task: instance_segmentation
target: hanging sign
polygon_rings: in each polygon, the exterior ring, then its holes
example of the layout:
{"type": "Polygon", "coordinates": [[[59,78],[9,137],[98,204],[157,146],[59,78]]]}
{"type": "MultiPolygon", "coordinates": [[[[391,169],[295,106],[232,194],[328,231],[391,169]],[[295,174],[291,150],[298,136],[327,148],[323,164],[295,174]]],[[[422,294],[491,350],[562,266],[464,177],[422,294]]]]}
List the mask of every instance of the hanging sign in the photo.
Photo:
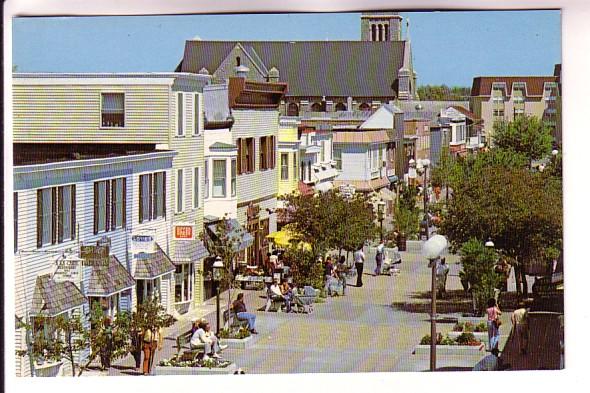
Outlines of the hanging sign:
{"type": "Polygon", "coordinates": [[[68,281],[76,283],[80,283],[82,276],[82,268],[83,259],[80,258],[74,255],[70,255],[66,256],[61,256],[55,261],[56,268],[52,277],[53,281],[58,282],[63,282],[68,281]]]}
{"type": "Polygon", "coordinates": [[[174,230],[173,232],[175,241],[176,240],[194,240],[194,233],[195,233],[193,225],[179,224],[175,225],[174,226],[174,230]]]}
{"type": "Polygon", "coordinates": [[[148,253],[148,254],[156,252],[155,242],[155,238],[153,234],[138,233],[131,236],[131,244],[132,254],[135,255],[141,253],[148,253]]]}
{"type": "Polygon", "coordinates": [[[86,246],[80,246],[80,256],[83,260],[82,265],[85,266],[95,267],[104,266],[108,266],[109,262],[109,257],[110,247],[107,245],[88,245],[86,246]]]}

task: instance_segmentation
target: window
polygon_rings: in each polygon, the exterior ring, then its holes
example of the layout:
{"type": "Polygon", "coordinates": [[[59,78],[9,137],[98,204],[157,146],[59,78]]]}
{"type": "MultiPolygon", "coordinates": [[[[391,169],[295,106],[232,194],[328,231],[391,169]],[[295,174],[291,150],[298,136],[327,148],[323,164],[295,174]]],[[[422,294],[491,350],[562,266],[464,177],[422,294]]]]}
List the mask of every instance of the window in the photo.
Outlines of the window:
{"type": "Polygon", "coordinates": [[[289,164],[288,160],[289,154],[287,153],[281,153],[281,180],[288,180],[289,176],[288,175],[289,164]]]}
{"type": "Polygon", "coordinates": [[[287,109],[287,116],[298,116],[299,114],[299,109],[297,104],[295,103],[289,103],[287,109]]]}
{"type": "Polygon", "coordinates": [[[293,154],[293,174],[294,180],[298,180],[298,173],[297,162],[298,162],[297,158],[297,154],[295,151],[293,154]]]}
{"type": "Polygon", "coordinates": [[[75,239],[75,226],[76,222],[75,211],[76,204],[75,199],[75,185],[70,185],[37,190],[37,247],[41,247],[45,245],[60,243],[75,239]]]}
{"type": "Polygon", "coordinates": [[[209,169],[208,161],[206,159],[204,169],[204,188],[205,186],[204,193],[204,198],[209,198],[209,173],[208,169],[209,169]]]}
{"type": "Polygon", "coordinates": [[[275,165],[275,136],[266,136],[260,138],[260,161],[259,166],[260,170],[274,169],[275,165]]]}
{"type": "Polygon", "coordinates": [[[213,197],[226,197],[226,160],[213,160],[213,197]]]}
{"type": "Polygon", "coordinates": [[[185,111],[184,93],[177,93],[177,120],[176,135],[179,136],[184,136],[185,111]]]}
{"type": "Polygon", "coordinates": [[[14,235],[14,252],[16,253],[18,250],[18,193],[14,192],[16,193],[13,193],[13,215],[14,235]]]}
{"type": "Polygon", "coordinates": [[[370,161],[370,166],[372,170],[378,169],[379,167],[379,155],[377,150],[375,149],[371,149],[369,153],[370,161]]]}
{"type": "Polygon", "coordinates": [[[237,170],[239,174],[254,173],[254,152],[255,154],[254,138],[240,138],[236,140],[238,148],[238,155],[237,170]]]}
{"type": "Polygon", "coordinates": [[[232,159],[231,162],[231,196],[234,197],[237,195],[237,186],[236,179],[237,181],[236,172],[236,167],[237,163],[236,159],[232,159]]]}
{"type": "Polygon", "coordinates": [[[124,99],[124,93],[101,93],[101,127],[124,127],[125,120],[124,99]]]}
{"type": "Polygon", "coordinates": [[[200,183],[199,168],[195,167],[193,171],[193,208],[198,208],[199,206],[199,191],[200,183]]]}
{"type": "Polygon", "coordinates": [[[359,107],[359,110],[362,111],[370,111],[370,105],[366,103],[361,103],[359,107]]]}
{"type": "Polygon", "coordinates": [[[504,117],[504,109],[494,109],[493,112],[493,116],[498,117],[504,117]]]}
{"type": "Polygon", "coordinates": [[[184,194],[183,190],[184,184],[184,169],[178,169],[176,173],[176,213],[180,213],[184,211],[184,194]]]}
{"type": "Polygon", "coordinates": [[[126,178],[117,179],[95,182],[94,185],[94,234],[102,232],[106,232],[125,227],[126,183],[126,178]]]}
{"type": "Polygon", "coordinates": [[[336,104],[335,109],[337,111],[346,111],[346,105],[344,103],[340,102],[336,104]]]}
{"type": "Polygon", "coordinates": [[[198,94],[194,94],[193,107],[193,135],[199,135],[200,133],[200,128],[199,130],[200,122],[200,95],[198,94]]]}
{"type": "Polygon", "coordinates": [[[241,59],[238,55],[236,58],[236,66],[240,66],[241,64],[241,59]]]}
{"type": "Polygon", "coordinates": [[[324,162],[325,160],[325,152],[326,146],[325,148],[326,141],[322,140],[321,142],[320,140],[320,162],[324,162]]]}
{"type": "Polygon", "coordinates": [[[140,223],[157,219],[166,216],[166,172],[157,172],[157,173],[141,175],[139,180],[139,221],[140,223]]]}
{"type": "Polygon", "coordinates": [[[182,264],[176,265],[175,280],[175,303],[184,302],[192,300],[193,287],[194,277],[194,267],[192,263],[182,264]]]}
{"type": "Polygon", "coordinates": [[[341,170],[342,170],[342,151],[339,149],[335,149],[333,155],[333,157],[336,163],[336,169],[341,170]]]}

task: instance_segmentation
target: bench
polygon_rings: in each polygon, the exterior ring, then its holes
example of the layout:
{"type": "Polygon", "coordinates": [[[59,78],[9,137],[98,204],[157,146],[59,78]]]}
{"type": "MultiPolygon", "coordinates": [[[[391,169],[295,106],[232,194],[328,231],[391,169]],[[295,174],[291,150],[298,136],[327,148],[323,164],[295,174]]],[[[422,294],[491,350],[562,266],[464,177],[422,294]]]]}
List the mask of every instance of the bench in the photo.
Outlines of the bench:
{"type": "Polygon", "coordinates": [[[281,308],[285,305],[285,300],[281,297],[272,294],[268,290],[267,296],[267,300],[265,308],[265,312],[272,311],[281,312],[281,308]]]}
{"type": "Polygon", "coordinates": [[[233,310],[225,310],[223,314],[224,322],[224,326],[228,326],[228,328],[230,332],[239,330],[239,329],[243,328],[247,329],[248,327],[248,321],[239,319],[233,310]],[[230,320],[231,322],[230,324],[229,322],[230,320]]]}
{"type": "Polygon", "coordinates": [[[201,354],[204,354],[205,348],[205,344],[201,343],[195,347],[191,347],[190,342],[192,335],[192,331],[190,330],[177,336],[176,339],[177,358],[180,358],[180,352],[186,348],[186,349],[182,354],[182,360],[194,360],[194,358],[201,354]]]}

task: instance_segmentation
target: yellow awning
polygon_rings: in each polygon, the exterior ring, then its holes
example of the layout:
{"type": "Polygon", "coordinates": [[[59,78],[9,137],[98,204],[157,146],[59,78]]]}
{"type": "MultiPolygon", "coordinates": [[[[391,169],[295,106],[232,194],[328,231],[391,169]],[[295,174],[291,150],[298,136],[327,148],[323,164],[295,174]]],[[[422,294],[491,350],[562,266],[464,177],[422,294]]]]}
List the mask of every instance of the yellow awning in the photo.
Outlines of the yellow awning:
{"type": "Polygon", "coordinates": [[[280,231],[274,232],[265,237],[269,239],[277,246],[282,247],[288,247],[292,245],[297,245],[301,248],[308,250],[311,250],[311,246],[307,243],[298,240],[298,236],[292,232],[284,228],[280,231]]]}

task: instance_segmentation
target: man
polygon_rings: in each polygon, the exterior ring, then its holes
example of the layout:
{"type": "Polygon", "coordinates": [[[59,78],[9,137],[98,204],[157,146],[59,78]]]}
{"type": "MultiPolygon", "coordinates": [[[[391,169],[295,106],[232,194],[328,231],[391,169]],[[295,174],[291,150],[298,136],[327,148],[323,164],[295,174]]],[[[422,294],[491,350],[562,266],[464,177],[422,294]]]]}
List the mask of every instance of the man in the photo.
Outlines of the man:
{"type": "Polygon", "coordinates": [[[488,355],[483,358],[473,367],[472,371],[496,371],[500,370],[501,366],[501,361],[499,358],[499,351],[497,348],[493,348],[490,355],[488,355]]]}
{"type": "Polygon", "coordinates": [[[161,329],[152,326],[144,331],[143,342],[144,359],[143,364],[143,375],[150,375],[156,348],[157,349],[161,349],[163,344],[162,339],[162,334],[161,329]]]}
{"type": "Polygon", "coordinates": [[[437,291],[441,299],[446,292],[446,282],[449,269],[448,265],[446,265],[446,259],[442,258],[436,269],[437,291]]]}
{"type": "Polygon", "coordinates": [[[357,272],[357,282],[356,286],[358,287],[362,287],[363,286],[362,279],[363,268],[365,259],[365,256],[363,251],[363,247],[362,244],[356,252],[355,250],[354,257],[355,265],[357,272]]]}
{"type": "Polygon", "coordinates": [[[385,244],[383,240],[381,240],[380,243],[377,248],[375,257],[376,263],[375,276],[377,276],[381,274],[381,270],[382,264],[384,257],[384,252],[385,244]]]}
{"type": "Polygon", "coordinates": [[[217,359],[222,357],[218,354],[221,350],[219,345],[218,338],[212,333],[210,329],[210,325],[207,321],[203,321],[205,322],[200,323],[199,328],[195,332],[191,338],[190,343],[192,349],[200,344],[205,344],[205,354],[203,358],[204,360],[208,360],[210,356],[217,359]]]}
{"type": "Polygon", "coordinates": [[[520,307],[512,313],[511,320],[516,338],[519,346],[519,350],[521,354],[526,354],[528,345],[529,338],[528,317],[528,311],[526,307],[524,302],[520,301],[518,306],[520,307]]]}
{"type": "Polygon", "coordinates": [[[330,286],[332,279],[334,276],[334,265],[333,265],[331,256],[327,256],[324,266],[324,271],[325,285],[324,289],[327,294],[330,295],[330,286]]]}
{"type": "Polygon", "coordinates": [[[252,334],[259,334],[255,329],[255,323],[256,317],[253,313],[248,313],[243,299],[245,294],[239,293],[236,300],[233,302],[232,306],[237,318],[240,320],[248,320],[248,328],[252,334]]]}

